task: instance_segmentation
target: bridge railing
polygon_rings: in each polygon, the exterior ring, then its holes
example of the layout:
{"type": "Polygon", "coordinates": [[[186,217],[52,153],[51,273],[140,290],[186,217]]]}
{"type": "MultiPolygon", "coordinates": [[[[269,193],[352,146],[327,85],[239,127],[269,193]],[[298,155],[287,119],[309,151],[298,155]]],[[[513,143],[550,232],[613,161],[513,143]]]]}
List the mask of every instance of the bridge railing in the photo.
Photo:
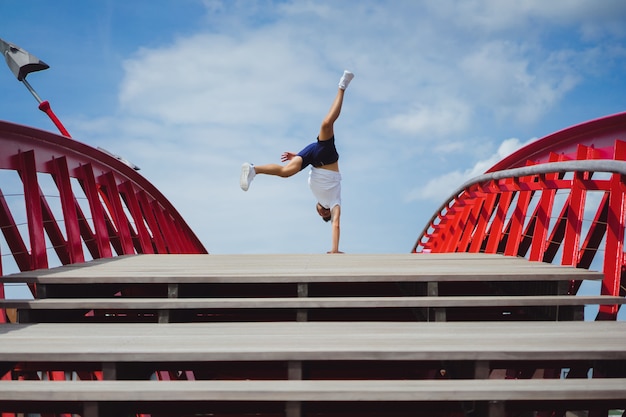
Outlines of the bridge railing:
{"type": "MultiPolygon", "coordinates": [[[[207,253],[206,249],[172,204],[149,182],[130,166],[111,155],[69,138],[31,128],[0,121],[0,230],[3,241],[0,246],[3,250],[0,265],[0,275],[8,273],[83,262],[87,260],[137,253],[207,253]]],[[[4,287],[0,284],[0,298],[4,297],[4,287]]]]}
{"type": "MultiPolygon", "coordinates": [[[[436,212],[419,236],[413,248],[413,252],[472,252],[499,253],[509,256],[525,257],[531,260],[588,268],[593,264],[600,265],[605,275],[600,292],[606,295],[624,295],[622,275],[625,266],[623,248],[625,223],[626,161],[600,159],[602,160],[575,160],[545,163],[487,173],[471,180],[459,187],[436,212]]],[[[601,306],[598,318],[612,319],[616,317],[619,306],[601,306]]],[[[574,294],[578,288],[570,288],[574,294]]]]}

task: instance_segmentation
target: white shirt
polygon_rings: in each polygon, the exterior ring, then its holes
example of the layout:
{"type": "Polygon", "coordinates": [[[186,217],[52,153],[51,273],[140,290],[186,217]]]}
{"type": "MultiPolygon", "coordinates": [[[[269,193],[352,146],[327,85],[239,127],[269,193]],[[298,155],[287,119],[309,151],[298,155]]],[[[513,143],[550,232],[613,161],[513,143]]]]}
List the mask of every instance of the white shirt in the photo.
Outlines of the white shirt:
{"type": "Polygon", "coordinates": [[[319,203],[322,207],[333,210],[331,209],[337,205],[341,205],[341,175],[339,172],[321,168],[312,167],[309,176],[308,182],[312,192],[319,203]]]}

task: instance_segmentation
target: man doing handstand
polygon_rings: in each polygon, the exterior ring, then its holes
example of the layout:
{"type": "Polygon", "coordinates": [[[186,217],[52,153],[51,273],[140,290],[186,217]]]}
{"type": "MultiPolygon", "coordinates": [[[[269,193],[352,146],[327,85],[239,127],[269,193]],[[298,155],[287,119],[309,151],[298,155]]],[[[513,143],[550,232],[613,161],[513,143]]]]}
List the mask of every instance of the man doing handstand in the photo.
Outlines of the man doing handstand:
{"type": "Polygon", "coordinates": [[[322,122],[317,140],[307,146],[298,153],[284,152],[281,156],[281,162],[286,162],[286,165],[268,164],[255,166],[249,163],[243,163],[239,186],[246,192],[256,174],[263,174],[284,177],[289,177],[299,172],[308,166],[312,166],[309,176],[309,186],[317,200],[316,210],[325,222],[331,221],[332,229],[332,249],[327,253],[343,253],[339,251],[341,201],[341,176],[338,163],[339,156],[335,146],[334,123],[338,118],[342,107],[345,90],[355,75],[348,71],[344,71],[339,83],[338,91],[328,113],[322,122]]]}

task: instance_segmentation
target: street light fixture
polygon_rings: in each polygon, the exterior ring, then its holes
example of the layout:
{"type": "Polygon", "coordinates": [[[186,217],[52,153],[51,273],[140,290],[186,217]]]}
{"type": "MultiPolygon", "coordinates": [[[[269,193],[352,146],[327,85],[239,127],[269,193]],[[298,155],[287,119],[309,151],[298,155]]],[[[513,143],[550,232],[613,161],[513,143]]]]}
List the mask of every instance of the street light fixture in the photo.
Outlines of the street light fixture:
{"type": "Polygon", "coordinates": [[[44,70],[50,68],[47,64],[18,46],[0,39],[0,51],[4,57],[10,69],[19,81],[21,81],[35,98],[39,104],[39,109],[48,115],[48,116],[63,135],[67,137],[71,137],[68,132],[52,110],[48,101],[43,101],[29,83],[26,79],[27,75],[33,72],[44,70]]]}

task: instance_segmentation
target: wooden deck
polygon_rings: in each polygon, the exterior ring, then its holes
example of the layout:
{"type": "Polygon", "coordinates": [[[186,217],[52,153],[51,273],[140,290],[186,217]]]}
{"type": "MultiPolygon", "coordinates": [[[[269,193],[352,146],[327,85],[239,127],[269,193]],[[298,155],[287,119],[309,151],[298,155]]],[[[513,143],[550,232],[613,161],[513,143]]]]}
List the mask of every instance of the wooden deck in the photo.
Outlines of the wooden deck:
{"type": "Polygon", "coordinates": [[[622,298],[589,297],[585,299],[566,295],[572,281],[597,280],[603,276],[597,272],[556,266],[497,255],[471,254],[403,254],[398,255],[142,255],[103,259],[81,264],[5,276],[6,281],[37,285],[38,299],[6,301],[1,306],[17,309],[19,322],[103,321],[117,316],[110,311],[136,310],[122,315],[128,320],[133,316],[139,321],[192,321],[199,318],[230,321],[240,320],[336,320],[414,320],[416,314],[428,321],[444,321],[476,316],[478,309],[490,309],[490,316],[482,315],[483,319],[500,320],[502,316],[521,312],[515,307],[524,307],[524,318],[537,317],[560,320],[582,317],[584,304],[622,304],[622,298]],[[529,285],[533,283],[544,286],[545,296],[505,296],[511,285],[529,285]],[[446,289],[458,283],[483,288],[484,294],[446,296],[446,289]],[[80,318],[68,310],[93,309],[94,314],[80,318]],[[142,298],[132,297],[139,291],[142,298]]]}
{"type": "Polygon", "coordinates": [[[137,255],[103,259],[82,264],[75,264],[52,269],[32,271],[3,276],[4,282],[38,283],[42,284],[141,283],[232,283],[363,282],[389,282],[510,281],[531,280],[540,281],[585,280],[600,280],[604,277],[598,272],[527,261],[520,258],[509,258],[496,255],[468,254],[413,254],[391,255],[355,255],[345,254],[339,256],[317,255],[137,255]]]}
{"type": "Polygon", "coordinates": [[[3,281],[37,285],[36,300],[1,300],[0,307],[18,309],[22,323],[0,326],[0,368],[4,372],[14,368],[27,375],[60,372],[79,380],[85,375],[99,375],[100,381],[0,381],[0,410],[41,413],[75,413],[87,417],[107,417],[127,414],[240,416],[245,415],[300,417],[308,416],[462,416],[469,403],[477,410],[472,416],[505,417],[526,410],[626,408],[626,322],[577,322],[584,304],[624,304],[622,297],[566,295],[572,282],[603,279],[601,273],[485,254],[407,254],[401,255],[151,255],[127,256],[5,276],[3,281]],[[563,371],[585,377],[591,367],[594,373],[611,378],[577,379],[558,378],[563,371]],[[461,289],[477,290],[470,294],[458,293],[461,289]],[[472,311],[492,312],[476,317],[472,311]]]}
{"type": "Polygon", "coordinates": [[[626,379],[609,380],[605,379],[586,380],[574,379],[562,381],[551,379],[533,379],[529,380],[447,380],[427,381],[393,380],[363,381],[158,381],[65,381],[50,383],[35,381],[22,381],[18,383],[0,381],[0,401],[28,401],[36,391],[41,401],[91,402],[106,401],[149,402],[184,402],[235,401],[239,402],[258,401],[265,402],[276,401],[387,402],[447,402],[470,401],[528,401],[531,397],[535,401],[574,401],[582,399],[591,400],[620,400],[626,397],[626,379]]]}
{"type": "Polygon", "coordinates": [[[506,415],[505,404],[513,403],[523,409],[532,409],[532,404],[545,404],[562,409],[569,409],[591,402],[607,408],[622,403],[626,393],[626,379],[612,380],[607,379],[575,380],[534,379],[530,380],[483,380],[409,381],[405,380],[349,381],[104,381],[97,382],[87,381],[48,382],[22,381],[16,383],[0,381],[0,404],[9,405],[28,401],[35,396],[40,408],[62,403],[66,412],[77,413],[84,417],[116,416],[143,413],[158,415],[180,416],[182,410],[213,415],[251,414],[253,410],[263,410],[274,415],[283,413],[275,404],[286,404],[286,415],[305,406],[314,405],[315,414],[348,415],[356,408],[363,410],[359,416],[406,416],[467,415],[464,410],[474,410],[474,414],[487,417],[506,415]]]}
{"type": "Polygon", "coordinates": [[[379,297],[362,296],[358,297],[279,297],[245,298],[135,298],[130,297],[21,299],[0,300],[0,308],[8,308],[28,310],[96,310],[100,309],[139,310],[152,309],[156,310],[181,309],[306,309],[393,308],[454,307],[478,307],[557,306],[616,305],[626,304],[625,297],[605,296],[589,296],[547,295],[545,296],[420,296],[411,297],[403,296],[387,297],[383,296],[379,297]]]}
{"type": "Polygon", "coordinates": [[[210,361],[355,360],[508,360],[512,358],[521,361],[546,360],[626,360],[626,322],[532,322],[490,323],[356,322],[266,322],[262,323],[180,323],[158,324],[129,323],[125,324],[41,324],[5,326],[0,334],[0,362],[54,361],[59,362],[103,362],[154,361],[177,362],[210,361]],[[90,337],[76,337],[84,334],[90,337]]]}

